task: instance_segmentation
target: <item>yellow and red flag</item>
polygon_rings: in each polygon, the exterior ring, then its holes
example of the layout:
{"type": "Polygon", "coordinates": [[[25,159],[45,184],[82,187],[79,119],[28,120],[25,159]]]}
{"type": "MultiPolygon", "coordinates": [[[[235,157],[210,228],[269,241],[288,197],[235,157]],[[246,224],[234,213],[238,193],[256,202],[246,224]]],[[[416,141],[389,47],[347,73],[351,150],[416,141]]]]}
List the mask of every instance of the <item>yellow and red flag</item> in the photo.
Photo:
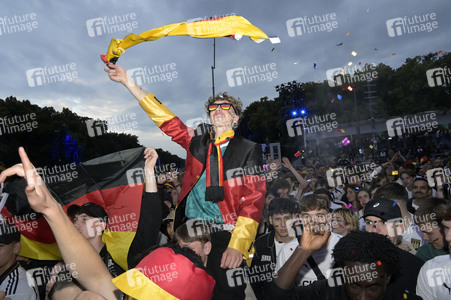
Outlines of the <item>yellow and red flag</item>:
{"type": "Polygon", "coordinates": [[[153,41],[165,36],[181,36],[185,35],[198,38],[206,38],[229,37],[239,40],[243,36],[249,36],[255,42],[259,43],[265,39],[269,39],[271,43],[280,43],[279,37],[270,37],[260,29],[253,25],[244,17],[232,15],[228,16],[192,22],[185,22],[175,23],[163,26],[146,31],[140,34],[130,34],[123,39],[112,39],[106,55],[102,55],[102,59],[106,62],[111,62],[115,63],[122,53],[128,48],[145,41],[153,41]]]}

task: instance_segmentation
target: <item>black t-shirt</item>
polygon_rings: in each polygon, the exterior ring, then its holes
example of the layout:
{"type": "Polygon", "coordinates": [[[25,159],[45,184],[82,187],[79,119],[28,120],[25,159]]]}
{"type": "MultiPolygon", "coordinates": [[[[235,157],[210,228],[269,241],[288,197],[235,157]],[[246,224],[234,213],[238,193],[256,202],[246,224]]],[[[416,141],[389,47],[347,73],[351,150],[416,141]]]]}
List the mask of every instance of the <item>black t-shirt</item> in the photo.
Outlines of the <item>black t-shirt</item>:
{"type": "Polygon", "coordinates": [[[101,250],[99,254],[101,256],[102,260],[112,276],[115,277],[125,272],[113,259],[109,253],[108,254],[107,248],[105,245],[101,250]]]}
{"type": "MultiPolygon", "coordinates": [[[[417,279],[419,272],[424,262],[419,258],[406,251],[396,247],[399,260],[398,269],[396,273],[392,275],[390,282],[387,287],[387,293],[385,299],[389,300],[394,299],[420,299],[422,298],[415,295],[417,279]],[[407,295],[408,298],[404,298],[404,294],[407,295]]],[[[265,299],[275,300],[280,299],[313,299],[324,300],[328,299],[332,300],[337,299],[348,299],[344,285],[329,287],[327,279],[317,281],[308,286],[299,286],[295,287],[290,296],[290,291],[281,289],[273,282],[269,289],[265,289],[265,299]]]]}
{"type": "Polygon", "coordinates": [[[415,293],[416,289],[417,278],[420,270],[424,263],[424,261],[412,254],[406,251],[396,247],[398,254],[399,259],[398,268],[398,272],[392,275],[389,285],[395,289],[404,291],[406,290],[411,293],[415,293]]]}

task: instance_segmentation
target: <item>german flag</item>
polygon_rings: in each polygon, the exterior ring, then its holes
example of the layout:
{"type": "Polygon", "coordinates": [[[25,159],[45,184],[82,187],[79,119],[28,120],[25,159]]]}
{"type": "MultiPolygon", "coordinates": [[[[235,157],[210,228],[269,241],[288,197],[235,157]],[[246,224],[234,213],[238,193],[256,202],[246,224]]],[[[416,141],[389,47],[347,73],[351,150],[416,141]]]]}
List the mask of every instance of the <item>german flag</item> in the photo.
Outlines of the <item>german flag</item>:
{"type": "MultiPolygon", "coordinates": [[[[108,226],[102,237],[108,251],[116,262],[126,271],[128,250],[135,235],[139,219],[144,181],[144,147],[121,151],[100,157],[77,165],[69,164],[36,168],[37,173],[42,177],[51,193],[67,212],[67,208],[73,204],[82,205],[89,202],[96,203],[104,208],[109,217],[108,226]]],[[[0,213],[6,221],[15,225],[21,233],[22,250],[19,255],[40,260],[60,260],[61,256],[52,232],[45,218],[31,209],[25,195],[26,180],[21,180],[7,183],[6,191],[9,195],[0,213]]]]}
{"type": "Polygon", "coordinates": [[[188,253],[180,249],[174,248],[162,247],[153,251],[140,261],[136,267],[114,278],[113,281],[116,287],[126,294],[136,299],[171,300],[211,300],[215,284],[215,280],[206,272],[199,259],[188,253]]]}

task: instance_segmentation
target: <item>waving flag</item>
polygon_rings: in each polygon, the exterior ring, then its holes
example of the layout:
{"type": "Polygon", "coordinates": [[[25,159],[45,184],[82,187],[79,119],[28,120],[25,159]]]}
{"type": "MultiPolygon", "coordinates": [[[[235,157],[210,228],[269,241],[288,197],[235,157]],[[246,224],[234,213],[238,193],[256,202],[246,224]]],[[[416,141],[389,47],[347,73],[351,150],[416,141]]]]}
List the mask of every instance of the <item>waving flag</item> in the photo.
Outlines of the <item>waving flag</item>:
{"type": "MultiPolygon", "coordinates": [[[[144,148],[135,148],[114,153],[91,160],[69,168],[58,168],[67,172],[54,172],[50,174],[43,168],[36,169],[46,183],[48,188],[57,201],[62,205],[65,211],[73,204],[82,205],[88,202],[93,202],[103,207],[109,216],[108,226],[102,236],[104,242],[113,258],[123,269],[127,269],[127,253],[136,231],[141,205],[143,186],[144,148]]],[[[22,248],[19,255],[40,260],[60,260],[61,256],[52,232],[46,220],[30,208],[25,193],[26,181],[24,179],[7,184],[9,196],[1,212],[2,217],[16,226],[22,234],[21,238],[22,248]]]]}
{"type": "Polygon", "coordinates": [[[140,34],[131,34],[127,36],[122,40],[118,39],[112,39],[106,55],[102,55],[102,59],[106,62],[110,62],[115,63],[122,53],[128,48],[145,41],[153,41],[165,36],[179,36],[186,35],[198,38],[205,38],[228,37],[234,38],[238,40],[243,36],[248,36],[257,43],[261,42],[265,39],[269,39],[271,43],[280,43],[279,37],[269,37],[261,30],[253,25],[242,16],[225,16],[227,17],[214,18],[206,20],[202,20],[193,22],[184,22],[171,24],[149,30],[140,34]]]}

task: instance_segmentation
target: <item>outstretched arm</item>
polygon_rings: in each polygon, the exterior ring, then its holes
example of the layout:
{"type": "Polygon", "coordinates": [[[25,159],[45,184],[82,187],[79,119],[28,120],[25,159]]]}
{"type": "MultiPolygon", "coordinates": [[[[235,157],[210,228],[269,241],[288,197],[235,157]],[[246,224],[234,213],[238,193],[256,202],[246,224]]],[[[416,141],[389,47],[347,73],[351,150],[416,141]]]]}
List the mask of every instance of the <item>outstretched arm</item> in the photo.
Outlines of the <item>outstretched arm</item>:
{"type": "Polygon", "coordinates": [[[63,258],[67,265],[76,267],[69,272],[78,272],[77,280],[88,290],[95,292],[103,296],[108,299],[120,299],[120,293],[112,282],[112,277],[97,252],[74,226],[65,213],[61,206],[51,195],[42,179],[37,173],[35,168],[29,159],[24,149],[20,146],[19,153],[22,163],[14,166],[3,171],[0,175],[0,182],[4,182],[7,177],[17,175],[25,178],[27,182],[27,186],[25,190],[28,201],[32,209],[37,212],[42,213],[50,226],[54,235],[63,258]]]}
{"type": "Polygon", "coordinates": [[[148,93],[138,86],[131,77],[127,75],[125,68],[119,65],[115,65],[111,63],[108,63],[108,67],[103,68],[108,74],[111,80],[118,82],[124,85],[137,100],[139,101],[148,95],[148,93]]]}

